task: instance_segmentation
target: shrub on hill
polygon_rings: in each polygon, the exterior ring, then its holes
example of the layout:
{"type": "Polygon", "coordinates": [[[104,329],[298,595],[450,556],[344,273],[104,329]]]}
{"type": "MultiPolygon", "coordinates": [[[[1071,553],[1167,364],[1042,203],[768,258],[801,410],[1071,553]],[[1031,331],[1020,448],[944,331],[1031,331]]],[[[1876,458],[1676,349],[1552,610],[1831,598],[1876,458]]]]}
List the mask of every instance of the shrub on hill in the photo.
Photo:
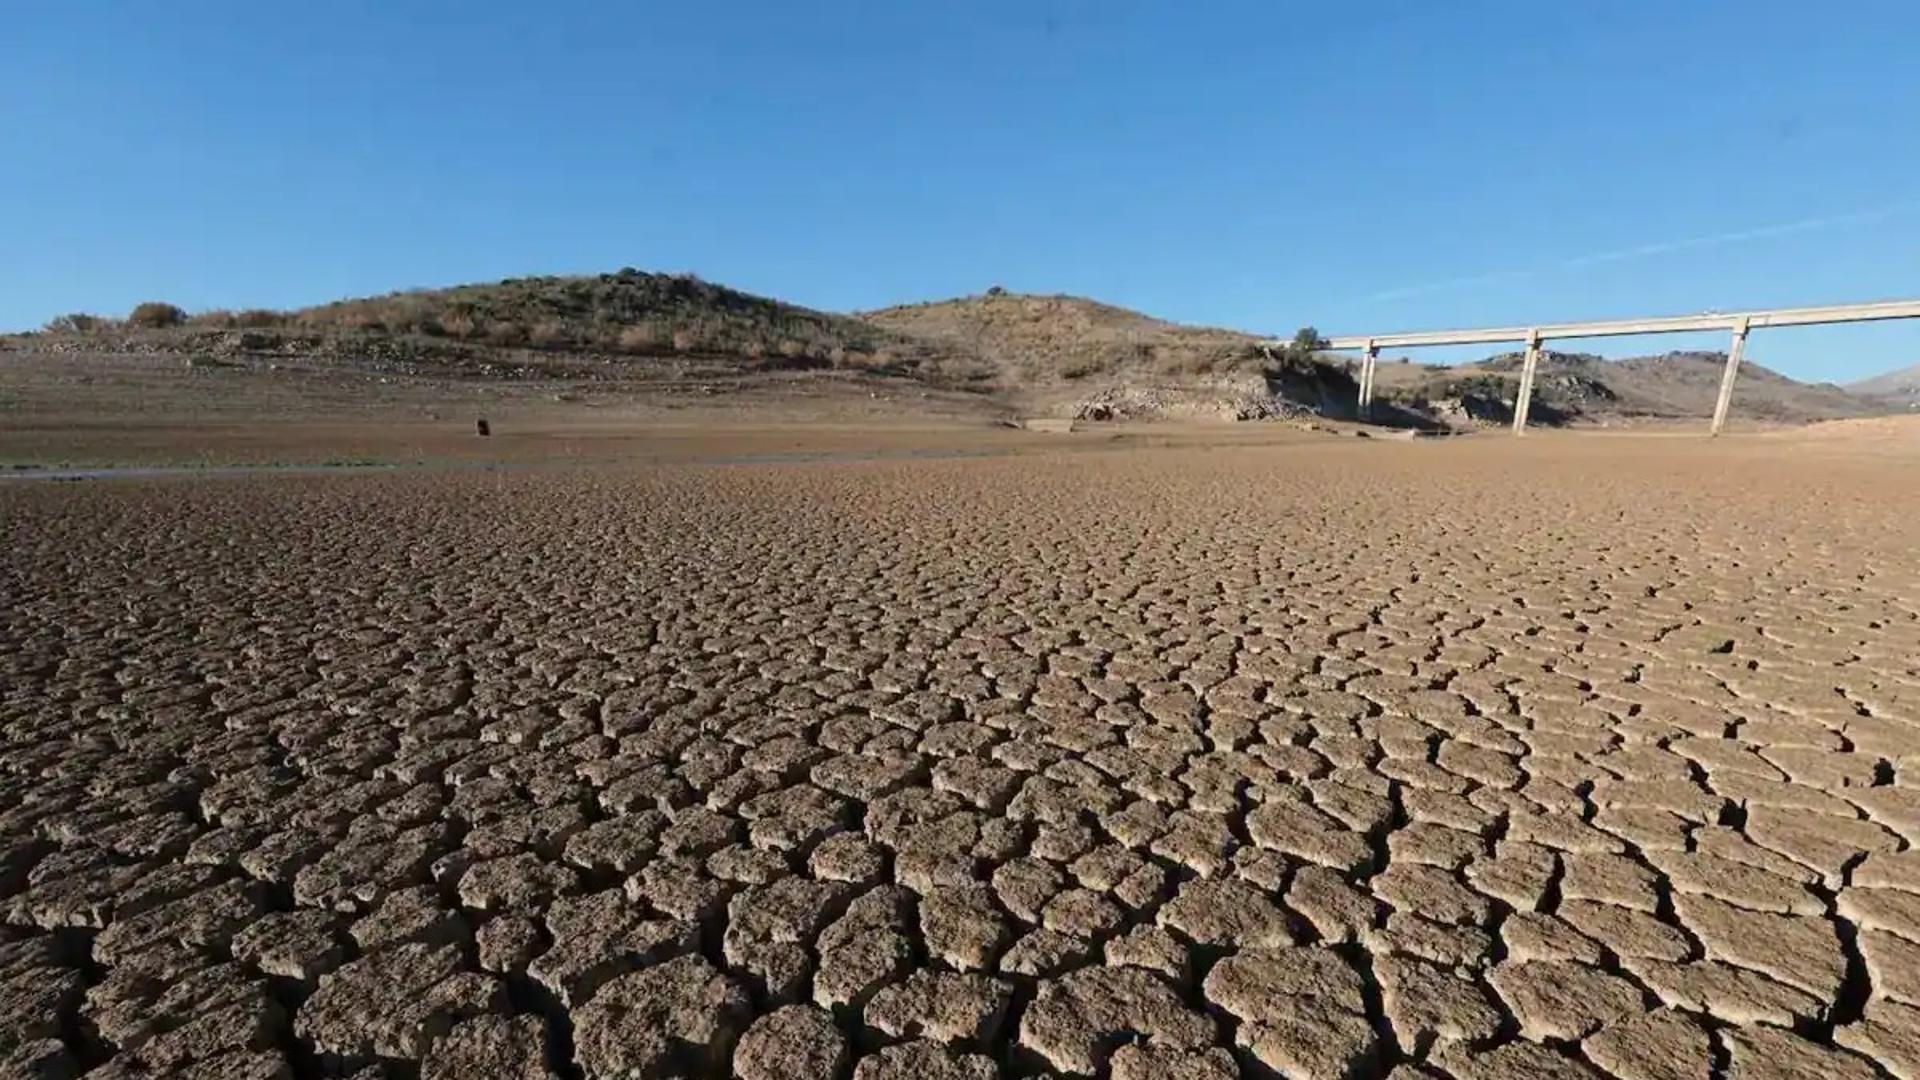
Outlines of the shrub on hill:
{"type": "Polygon", "coordinates": [[[174,327],[184,324],[187,320],[187,313],[178,306],[166,302],[149,301],[137,305],[128,316],[127,321],[130,325],[142,328],[154,329],[174,327]]]}
{"type": "Polygon", "coordinates": [[[44,328],[46,332],[58,334],[81,334],[102,330],[112,325],[113,321],[96,315],[80,312],[76,312],[55,317],[47,322],[44,328]]]}
{"type": "Polygon", "coordinates": [[[293,326],[322,332],[420,335],[553,350],[600,349],[644,355],[667,353],[777,357],[787,365],[830,364],[835,350],[868,352],[903,345],[898,335],[855,319],[823,313],[711,284],[691,274],[662,275],[627,269],[597,276],[516,278],[490,284],[411,292],[334,303],[300,311],[289,317],[293,326]]]}

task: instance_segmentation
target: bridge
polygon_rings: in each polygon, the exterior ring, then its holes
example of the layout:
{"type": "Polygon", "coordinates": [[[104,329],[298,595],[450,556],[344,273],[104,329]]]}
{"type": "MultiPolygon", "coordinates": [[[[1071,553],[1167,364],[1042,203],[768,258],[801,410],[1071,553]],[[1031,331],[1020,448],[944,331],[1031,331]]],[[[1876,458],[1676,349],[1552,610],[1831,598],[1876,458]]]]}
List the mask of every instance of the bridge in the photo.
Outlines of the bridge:
{"type": "Polygon", "coordinates": [[[1358,407],[1362,418],[1370,414],[1378,352],[1383,348],[1519,342],[1527,346],[1514,408],[1513,429],[1515,435],[1524,434],[1543,343],[1552,340],[1724,330],[1732,335],[1709,433],[1717,437],[1724,426],[1748,333],[1755,329],[1920,318],[1920,300],[1879,302],[1594,322],[1346,336],[1329,339],[1326,347],[1337,350],[1362,350],[1358,407]]]}

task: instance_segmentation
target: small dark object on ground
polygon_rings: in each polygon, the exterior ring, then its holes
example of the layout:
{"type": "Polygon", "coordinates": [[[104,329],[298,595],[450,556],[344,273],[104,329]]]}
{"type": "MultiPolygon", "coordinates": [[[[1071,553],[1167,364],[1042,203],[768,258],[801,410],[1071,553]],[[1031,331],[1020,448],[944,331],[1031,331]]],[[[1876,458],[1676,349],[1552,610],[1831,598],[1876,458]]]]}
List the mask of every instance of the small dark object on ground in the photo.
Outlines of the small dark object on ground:
{"type": "Polygon", "coordinates": [[[491,434],[489,422],[484,418],[479,418],[476,422],[476,433],[482,437],[487,437],[491,434]]]}

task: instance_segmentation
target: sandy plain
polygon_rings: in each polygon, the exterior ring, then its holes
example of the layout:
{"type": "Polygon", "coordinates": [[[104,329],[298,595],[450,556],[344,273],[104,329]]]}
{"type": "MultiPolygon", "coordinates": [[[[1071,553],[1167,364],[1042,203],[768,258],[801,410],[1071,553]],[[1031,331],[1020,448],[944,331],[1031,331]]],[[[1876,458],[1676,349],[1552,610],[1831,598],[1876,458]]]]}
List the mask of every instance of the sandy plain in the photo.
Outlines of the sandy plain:
{"type": "MultiPolygon", "coordinates": [[[[990,1077],[994,1075],[1860,1077],[1920,1075],[1920,461],[1909,427],[1730,438],[1567,434],[1404,442],[1278,429],[1049,437],[979,427],[654,429],[564,452],[560,436],[481,448],[450,419],[443,453],[239,446],[221,461],[404,460],[406,468],[0,481],[0,1075],[990,1077]]],[[[165,434],[97,452],[103,462],[173,461],[165,434]]]]}

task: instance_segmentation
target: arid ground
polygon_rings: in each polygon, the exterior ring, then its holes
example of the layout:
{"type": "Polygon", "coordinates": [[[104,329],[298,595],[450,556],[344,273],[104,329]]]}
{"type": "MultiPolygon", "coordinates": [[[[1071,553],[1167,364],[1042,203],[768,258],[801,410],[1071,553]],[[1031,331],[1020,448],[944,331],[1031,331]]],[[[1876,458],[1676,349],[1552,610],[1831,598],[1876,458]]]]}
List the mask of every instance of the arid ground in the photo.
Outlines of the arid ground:
{"type": "MultiPolygon", "coordinates": [[[[426,468],[0,480],[0,1075],[845,1077],[917,1080],[1046,1074],[1130,1077],[1920,1077],[1920,520],[1920,457],[1910,432],[1492,437],[1397,442],[1325,434],[1119,439],[956,428],[936,435],[693,431],[483,470],[425,452],[426,468]]],[[[343,455],[228,448],[235,460],[324,460],[343,455]]],[[[44,458],[9,442],[15,460],[81,460],[84,434],[44,458]]],[[[138,438],[101,459],[153,458],[138,438]]]]}

